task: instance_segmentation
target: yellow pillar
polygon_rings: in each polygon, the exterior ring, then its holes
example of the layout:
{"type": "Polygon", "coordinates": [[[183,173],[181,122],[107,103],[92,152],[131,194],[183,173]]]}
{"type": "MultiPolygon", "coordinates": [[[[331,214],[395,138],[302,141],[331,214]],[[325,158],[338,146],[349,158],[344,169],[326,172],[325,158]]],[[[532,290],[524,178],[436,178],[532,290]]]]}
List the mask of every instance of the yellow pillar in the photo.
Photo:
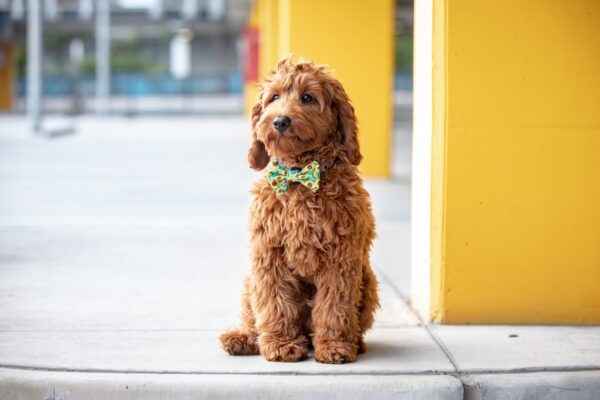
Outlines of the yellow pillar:
{"type": "MultiPolygon", "coordinates": [[[[260,44],[260,19],[261,5],[259,0],[252,2],[249,18],[246,27],[245,37],[246,53],[243,63],[248,63],[256,55],[250,54],[253,51],[251,41],[255,39],[249,37],[257,33],[259,34],[258,40],[260,44]]],[[[247,80],[247,76],[244,76],[244,87],[243,91],[244,101],[244,115],[250,115],[251,110],[257,99],[258,95],[258,82],[255,80],[247,80]]],[[[244,65],[244,69],[254,69],[252,66],[244,65]]],[[[259,68],[260,68],[260,47],[259,48],[259,68]]],[[[260,69],[258,70],[259,74],[257,78],[260,79],[260,69]]],[[[246,70],[245,75],[248,73],[246,70]]]]}
{"type": "Polygon", "coordinates": [[[293,53],[299,58],[308,58],[316,62],[330,65],[346,89],[355,106],[360,125],[360,142],[364,159],[361,169],[364,174],[372,176],[389,176],[391,130],[392,124],[393,30],[394,2],[390,0],[367,2],[356,0],[259,0],[261,4],[261,70],[263,74],[274,68],[276,61],[289,53],[293,53]]]}
{"type": "Polygon", "coordinates": [[[12,106],[13,85],[14,75],[14,65],[12,57],[13,49],[11,45],[7,43],[0,43],[0,110],[10,110],[12,106]]]}
{"type": "Polygon", "coordinates": [[[274,68],[280,57],[279,52],[279,0],[257,0],[260,4],[260,11],[259,26],[261,38],[259,65],[260,79],[264,78],[274,68]]]}
{"type": "Polygon", "coordinates": [[[258,90],[257,84],[274,68],[279,58],[279,45],[278,40],[279,36],[278,23],[279,15],[278,10],[279,0],[254,0],[251,7],[250,17],[247,26],[252,29],[257,29],[259,37],[258,56],[258,82],[246,82],[244,90],[244,106],[245,114],[249,115],[252,107],[257,100],[258,90]]]}
{"type": "MultiPolygon", "coordinates": [[[[475,0],[429,1],[431,10],[419,18],[431,18],[431,61],[415,67],[428,68],[431,79],[431,109],[425,111],[431,119],[430,212],[430,264],[414,265],[415,269],[430,267],[430,296],[429,315],[434,321],[446,323],[561,323],[600,324],[600,95],[600,23],[600,2],[593,0],[566,2],[555,0],[509,0],[497,2],[475,0]]],[[[428,133],[416,130],[415,135],[428,133]]]]}

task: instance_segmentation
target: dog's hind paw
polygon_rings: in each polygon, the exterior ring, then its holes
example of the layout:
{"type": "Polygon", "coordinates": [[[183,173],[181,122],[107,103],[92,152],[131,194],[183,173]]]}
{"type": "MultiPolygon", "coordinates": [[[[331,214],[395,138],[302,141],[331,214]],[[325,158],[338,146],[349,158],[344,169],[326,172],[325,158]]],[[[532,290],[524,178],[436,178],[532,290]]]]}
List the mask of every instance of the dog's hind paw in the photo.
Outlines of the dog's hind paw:
{"type": "Polygon", "coordinates": [[[317,362],[329,364],[338,364],[354,362],[357,358],[357,346],[347,342],[331,340],[318,340],[315,344],[315,359],[317,362]]]}
{"type": "Polygon", "coordinates": [[[224,333],[220,336],[221,345],[224,350],[231,355],[259,355],[259,350],[256,336],[251,334],[235,330],[224,333]]]}
{"type": "Polygon", "coordinates": [[[308,340],[303,336],[299,336],[298,338],[291,340],[271,340],[262,342],[260,347],[261,353],[268,361],[287,362],[298,362],[306,359],[308,355],[308,340]]]}

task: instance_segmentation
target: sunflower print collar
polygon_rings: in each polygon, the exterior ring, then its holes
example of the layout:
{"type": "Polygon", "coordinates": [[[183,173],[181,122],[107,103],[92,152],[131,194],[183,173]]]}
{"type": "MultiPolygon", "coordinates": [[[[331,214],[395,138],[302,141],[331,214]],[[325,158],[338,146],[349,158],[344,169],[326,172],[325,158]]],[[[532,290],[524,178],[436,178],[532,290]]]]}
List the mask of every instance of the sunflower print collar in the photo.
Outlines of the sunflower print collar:
{"type": "Polygon", "coordinates": [[[320,166],[317,161],[313,161],[301,169],[289,169],[284,166],[278,161],[272,161],[269,165],[267,171],[267,178],[270,185],[278,195],[287,191],[290,182],[297,182],[314,192],[315,192],[319,189],[320,181],[320,166]]]}

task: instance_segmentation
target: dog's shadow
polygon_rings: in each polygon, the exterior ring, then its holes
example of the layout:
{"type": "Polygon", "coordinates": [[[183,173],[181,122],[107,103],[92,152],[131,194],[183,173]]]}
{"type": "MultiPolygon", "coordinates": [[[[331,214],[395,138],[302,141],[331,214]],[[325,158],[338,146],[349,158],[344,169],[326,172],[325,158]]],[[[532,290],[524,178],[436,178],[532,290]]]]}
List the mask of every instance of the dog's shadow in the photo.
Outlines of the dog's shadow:
{"type": "Polygon", "coordinates": [[[367,341],[367,351],[364,353],[359,355],[359,360],[365,361],[370,360],[375,360],[379,361],[384,360],[396,360],[403,355],[406,351],[406,347],[399,344],[395,344],[387,342],[373,341],[367,341]]]}
{"type": "MultiPolygon", "coordinates": [[[[381,361],[392,360],[396,361],[408,352],[407,347],[402,345],[376,341],[367,341],[367,352],[358,355],[358,362],[371,360],[379,362],[381,361]]],[[[311,345],[309,352],[309,358],[314,359],[314,350],[311,345]]]]}

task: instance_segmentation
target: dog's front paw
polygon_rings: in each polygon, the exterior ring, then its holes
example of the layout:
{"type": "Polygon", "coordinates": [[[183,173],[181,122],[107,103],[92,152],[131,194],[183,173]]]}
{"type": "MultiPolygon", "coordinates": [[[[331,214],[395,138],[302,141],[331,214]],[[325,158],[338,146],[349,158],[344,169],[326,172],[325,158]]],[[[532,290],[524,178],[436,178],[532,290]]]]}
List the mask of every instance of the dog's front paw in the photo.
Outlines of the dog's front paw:
{"type": "Polygon", "coordinates": [[[271,337],[265,337],[261,338],[260,349],[261,354],[269,361],[284,362],[298,362],[306,359],[308,355],[308,341],[304,336],[300,336],[295,339],[290,340],[271,337]]]}
{"type": "Polygon", "coordinates": [[[315,349],[315,359],[317,362],[331,364],[338,364],[354,362],[357,358],[357,346],[349,342],[334,340],[324,340],[323,339],[314,341],[315,349]]]}
{"type": "Polygon", "coordinates": [[[256,336],[249,333],[241,332],[237,330],[233,330],[222,334],[220,338],[221,343],[224,350],[231,355],[258,355],[259,351],[256,336]]]}

